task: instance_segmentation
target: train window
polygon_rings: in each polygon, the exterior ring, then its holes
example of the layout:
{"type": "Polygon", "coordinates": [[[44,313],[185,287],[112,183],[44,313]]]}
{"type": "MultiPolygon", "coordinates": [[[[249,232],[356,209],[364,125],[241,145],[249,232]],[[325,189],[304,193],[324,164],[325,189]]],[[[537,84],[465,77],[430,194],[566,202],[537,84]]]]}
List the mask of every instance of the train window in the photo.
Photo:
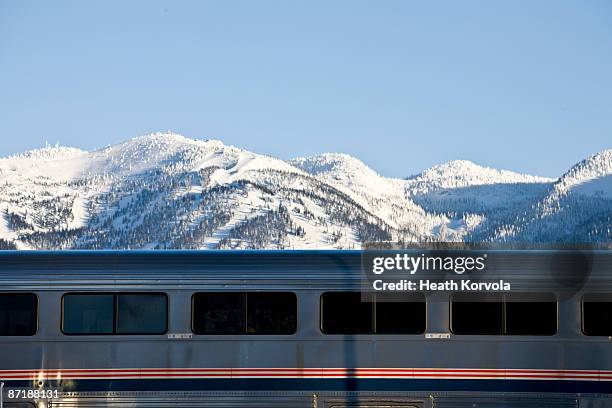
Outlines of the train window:
{"type": "Polygon", "coordinates": [[[582,330],[585,335],[590,336],[612,336],[612,298],[610,295],[602,294],[590,294],[583,297],[582,308],[582,330]]]}
{"type": "Polygon", "coordinates": [[[503,331],[503,304],[501,296],[480,294],[457,294],[452,296],[451,303],[451,330],[454,334],[465,335],[500,335],[503,331]]]}
{"type": "Polygon", "coordinates": [[[375,296],[375,311],[374,332],[377,334],[421,334],[425,332],[426,324],[426,309],[425,296],[420,293],[409,294],[403,293],[377,293],[375,296]]]}
{"type": "Polygon", "coordinates": [[[321,297],[321,329],[324,334],[369,334],[373,333],[373,302],[363,301],[361,292],[325,292],[321,297]]]}
{"type": "Polygon", "coordinates": [[[369,294],[369,298],[363,298],[362,292],[325,292],[321,298],[321,331],[326,334],[420,334],[425,332],[426,316],[425,298],[423,294],[369,294]]]}
{"type": "Polygon", "coordinates": [[[286,292],[201,292],[194,294],[192,301],[192,329],[195,334],[213,335],[250,334],[294,334],[297,326],[297,298],[294,293],[286,292]]]}
{"type": "Polygon", "coordinates": [[[452,296],[451,303],[451,330],[454,334],[463,335],[554,335],[557,330],[557,304],[553,294],[514,294],[510,295],[472,294],[457,294],[452,296]]]}
{"type": "Polygon", "coordinates": [[[4,293],[0,295],[0,336],[30,336],[35,334],[37,329],[37,298],[35,294],[31,293],[4,293]]]}
{"type": "Polygon", "coordinates": [[[297,325],[297,318],[296,297],[294,293],[247,293],[247,333],[252,334],[291,334],[295,333],[297,325]]]}
{"type": "Polygon", "coordinates": [[[63,312],[62,325],[62,331],[66,334],[113,334],[114,294],[67,294],[63,296],[62,308],[63,312]]]}
{"type": "Polygon", "coordinates": [[[541,336],[554,335],[557,331],[557,304],[553,294],[514,294],[506,296],[505,307],[505,334],[510,335],[537,335],[541,336]]]}
{"type": "Polygon", "coordinates": [[[246,298],[244,293],[238,293],[224,292],[216,293],[211,292],[207,293],[195,293],[192,300],[192,315],[193,320],[192,325],[193,332],[197,334],[242,334],[246,331],[245,318],[245,302],[246,298]]]}
{"type": "Polygon", "coordinates": [[[167,326],[167,296],[163,293],[71,293],[63,296],[62,305],[62,331],[66,334],[76,335],[129,334],[162,334],[166,332],[167,326]]]}
{"type": "Polygon", "coordinates": [[[161,293],[136,293],[131,294],[117,294],[117,311],[116,334],[162,334],[166,332],[167,328],[167,298],[165,294],[161,293]]]}

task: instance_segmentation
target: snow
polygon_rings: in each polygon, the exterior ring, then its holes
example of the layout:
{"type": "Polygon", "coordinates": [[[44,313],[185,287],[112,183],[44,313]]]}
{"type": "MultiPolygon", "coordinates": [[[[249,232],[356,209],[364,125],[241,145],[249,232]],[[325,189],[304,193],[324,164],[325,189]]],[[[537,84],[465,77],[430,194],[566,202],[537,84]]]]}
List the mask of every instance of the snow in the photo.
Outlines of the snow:
{"type": "Polygon", "coordinates": [[[0,237],[24,248],[88,247],[91,243],[105,247],[154,248],[158,246],[214,248],[248,222],[285,207],[289,214],[282,231],[265,231],[265,226],[257,224],[250,240],[270,234],[281,236],[282,242],[266,241],[267,247],[304,248],[360,248],[360,234],[382,234],[393,239],[480,240],[539,239],[542,235],[554,240],[563,231],[573,231],[575,223],[590,219],[587,233],[607,240],[606,229],[611,222],[601,214],[612,214],[612,150],[604,150],[573,166],[557,180],[486,167],[464,160],[457,160],[435,166],[407,179],[384,177],[355,157],[339,153],[329,153],[285,161],[226,145],[220,141],[192,139],[170,132],[136,137],[118,144],[89,152],[70,147],[48,146],[0,159],[0,237]],[[71,238],[65,231],[78,231],[78,236],[71,238]]]}
{"type": "Polygon", "coordinates": [[[73,220],[68,223],[68,229],[75,229],[80,228],[85,226],[88,218],[88,215],[86,207],[87,201],[84,197],[78,196],[74,199],[71,211],[72,209],[73,220]]]}
{"type": "Polygon", "coordinates": [[[77,148],[60,146],[59,145],[51,146],[47,144],[45,147],[28,151],[17,155],[11,156],[8,158],[13,160],[24,159],[47,160],[60,160],[78,157],[86,154],[86,152],[77,148]]]}
{"type": "Polygon", "coordinates": [[[317,156],[297,158],[289,161],[289,163],[321,179],[347,187],[354,192],[376,196],[397,196],[402,195],[404,182],[400,179],[389,178],[381,176],[369,167],[359,160],[349,155],[334,153],[327,153],[317,156]]]}
{"type": "Polygon", "coordinates": [[[576,184],[573,188],[573,192],[576,194],[588,195],[592,195],[597,196],[603,198],[612,199],[612,175],[608,175],[598,178],[585,180],[581,182],[576,184]]]}
{"type": "Polygon", "coordinates": [[[556,184],[556,190],[561,193],[569,191],[572,187],[586,183],[602,177],[606,177],[612,174],[612,149],[608,149],[600,152],[589,157],[573,166],[570,170],[563,175],[556,184]]]}
{"type": "Polygon", "coordinates": [[[75,179],[81,176],[84,168],[86,167],[88,159],[87,153],[77,149],[67,148],[46,148],[27,152],[21,155],[0,159],[0,181],[4,180],[6,181],[16,177],[22,179],[27,179],[42,178],[51,181],[67,181],[75,179]]]}
{"type": "Polygon", "coordinates": [[[429,232],[432,226],[442,221],[436,216],[427,216],[424,211],[405,196],[405,180],[381,176],[361,161],[349,155],[334,153],[326,153],[318,156],[297,158],[289,161],[289,163],[314,176],[319,180],[332,185],[337,189],[347,195],[357,203],[373,213],[395,228],[409,228],[416,229],[421,232],[429,232]]]}
{"type": "MultiPolygon", "coordinates": [[[[9,226],[8,221],[5,217],[0,217],[0,237],[8,241],[13,241],[18,236],[17,232],[12,230],[9,226]]],[[[1,209],[2,213],[4,213],[10,209],[10,205],[7,203],[2,203],[3,205],[1,209]]]]}
{"type": "Polygon", "coordinates": [[[428,193],[438,190],[445,189],[454,189],[464,187],[483,185],[502,184],[531,183],[547,183],[554,180],[548,178],[523,174],[518,173],[506,170],[499,170],[478,165],[468,160],[455,160],[439,165],[430,168],[417,175],[407,178],[407,192],[409,196],[428,193]]]}
{"type": "Polygon", "coordinates": [[[263,214],[263,208],[264,203],[258,194],[249,191],[245,199],[234,210],[234,216],[226,224],[219,228],[209,237],[204,240],[202,247],[202,249],[215,249],[221,239],[228,237],[230,231],[237,226],[242,223],[259,215],[263,214]]]}

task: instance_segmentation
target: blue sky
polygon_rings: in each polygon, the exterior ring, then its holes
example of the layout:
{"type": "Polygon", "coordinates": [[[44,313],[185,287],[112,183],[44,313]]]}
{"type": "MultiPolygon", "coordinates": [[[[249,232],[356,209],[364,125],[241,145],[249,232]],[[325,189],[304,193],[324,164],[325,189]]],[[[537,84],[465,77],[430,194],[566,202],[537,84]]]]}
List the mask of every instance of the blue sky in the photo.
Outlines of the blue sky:
{"type": "Polygon", "coordinates": [[[418,3],[411,1],[129,1],[42,1],[0,0],[0,156],[44,145],[45,141],[89,149],[115,143],[148,132],[170,130],[195,138],[213,138],[251,150],[284,158],[335,151],[352,154],[387,176],[407,176],[432,165],[454,159],[470,159],[480,164],[555,177],[578,160],[612,145],[612,2],[601,0],[571,1],[447,1],[418,3]]]}

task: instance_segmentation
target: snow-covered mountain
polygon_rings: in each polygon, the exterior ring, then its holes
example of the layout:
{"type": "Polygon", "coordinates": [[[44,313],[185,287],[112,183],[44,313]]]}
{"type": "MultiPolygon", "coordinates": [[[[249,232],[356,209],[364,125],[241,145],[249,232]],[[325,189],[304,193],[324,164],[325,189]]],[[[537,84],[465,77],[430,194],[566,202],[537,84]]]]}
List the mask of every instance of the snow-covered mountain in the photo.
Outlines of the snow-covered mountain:
{"type": "Polygon", "coordinates": [[[135,138],[120,144],[89,152],[67,147],[47,147],[0,159],[0,248],[47,249],[76,248],[359,248],[362,243],[374,241],[460,240],[477,241],[610,241],[612,205],[612,150],[601,152],[576,165],[557,180],[482,167],[467,161],[455,161],[433,167],[407,179],[386,178],[357,159],[347,155],[334,153],[285,161],[251,152],[213,140],[195,140],[171,133],[157,133],[135,138]]]}
{"type": "Polygon", "coordinates": [[[445,214],[454,221],[442,226],[444,233],[442,238],[454,240],[486,241],[491,240],[488,232],[482,235],[482,231],[493,225],[505,225],[512,220],[516,213],[528,208],[549,190],[554,180],[542,177],[527,175],[505,170],[499,170],[481,166],[466,160],[457,160],[435,166],[405,180],[406,196],[428,212],[445,214]]]}
{"type": "Polygon", "coordinates": [[[409,195],[427,194],[435,191],[456,189],[475,186],[503,184],[512,184],[547,183],[553,180],[542,177],[527,175],[505,170],[499,170],[487,167],[480,166],[472,162],[465,160],[455,160],[443,164],[432,167],[416,175],[407,178],[406,189],[409,195]]]}
{"type": "Polygon", "coordinates": [[[552,241],[575,242],[579,237],[585,242],[612,242],[612,149],[608,149],[591,156],[573,166],[547,189],[546,193],[533,204],[516,214],[503,225],[498,226],[492,230],[487,231],[491,239],[515,242],[532,241],[548,242],[552,241]]]}

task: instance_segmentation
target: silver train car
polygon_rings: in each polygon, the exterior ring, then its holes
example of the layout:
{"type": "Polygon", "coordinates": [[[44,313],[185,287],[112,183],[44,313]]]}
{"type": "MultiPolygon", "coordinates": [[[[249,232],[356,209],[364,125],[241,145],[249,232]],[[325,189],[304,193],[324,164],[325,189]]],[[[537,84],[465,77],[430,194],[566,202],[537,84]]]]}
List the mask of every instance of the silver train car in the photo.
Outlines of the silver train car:
{"type": "Polygon", "coordinates": [[[512,293],[489,293],[430,290],[379,294],[363,299],[362,253],[357,251],[130,251],[0,252],[0,381],[2,385],[2,408],[63,407],[178,407],[441,408],[591,408],[612,407],[612,252],[600,251],[581,253],[541,250],[487,251],[493,266],[487,278],[512,280],[512,293]]]}

